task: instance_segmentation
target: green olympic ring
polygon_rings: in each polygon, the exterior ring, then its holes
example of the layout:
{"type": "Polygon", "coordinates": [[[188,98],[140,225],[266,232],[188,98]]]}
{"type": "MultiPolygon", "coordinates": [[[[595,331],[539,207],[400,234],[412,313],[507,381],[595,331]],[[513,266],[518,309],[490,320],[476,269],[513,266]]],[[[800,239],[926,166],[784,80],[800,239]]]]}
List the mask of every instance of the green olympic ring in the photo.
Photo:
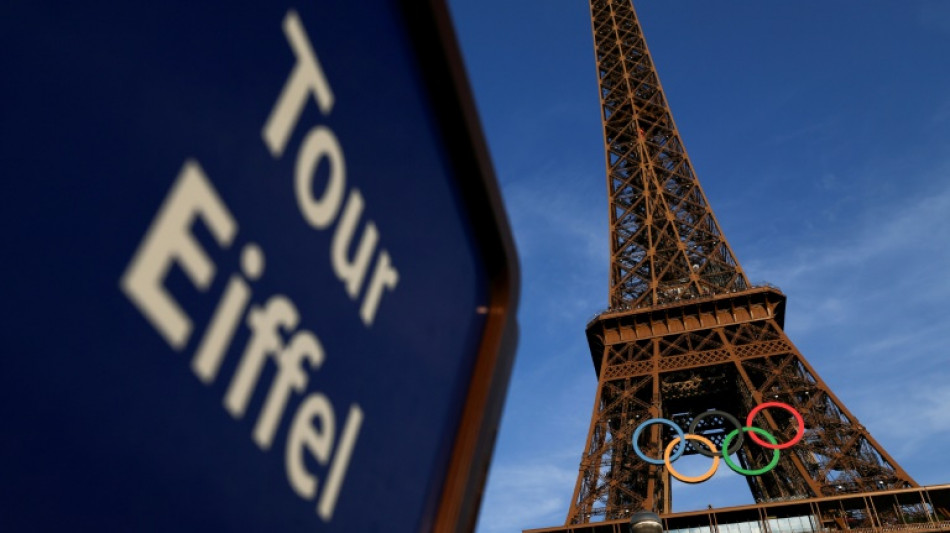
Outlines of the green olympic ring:
{"type": "MultiPolygon", "coordinates": [[[[732,462],[727,452],[729,444],[734,437],[738,435],[740,430],[736,429],[725,436],[722,445],[722,455],[727,465],[736,472],[748,476],[754,476],[763,474],[768,472],[775,468],[779,460],[780,454],[780,449],[773,449],[773,458],[764,468],[753,470],[744,469],[732,462]]],[[[746,426],[741,431],[751,431],[759,434],[766,438],[771,445],[777,445],[777,441],[775,437],[762,428],[746,426]]]]}

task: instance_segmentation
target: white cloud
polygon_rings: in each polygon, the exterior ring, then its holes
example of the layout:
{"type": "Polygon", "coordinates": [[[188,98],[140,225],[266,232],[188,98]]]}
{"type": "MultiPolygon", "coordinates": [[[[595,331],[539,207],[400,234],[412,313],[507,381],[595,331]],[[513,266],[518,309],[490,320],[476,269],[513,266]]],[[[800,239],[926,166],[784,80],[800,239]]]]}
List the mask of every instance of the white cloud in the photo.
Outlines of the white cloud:
{"type": "Polygon", "coordinates": [[[509,533],[523,528],[546,527],[564,522],[571,496],[570,491],[576,481],[577,469],[569,470],[557,466],[560,461],[550,457],[541,457],[529,463],[496,465],[490,474],[483,508],[486,512],[481,514],[477,530],[483,533],[509,533]]]}
{"type": "Polygon", "coordinates": [[[925,465],[930,461],[917,459],[921,455],[925,456],[944,448],[950,433],[950,384],[942,379],[935,379],[921,375],[919,381],[910,387],[905,381],[881,384],[860,400],[867,412],[866,425],[876,438],[896,443],[896,449],[888,449],[911,474],[926,474],[930,471],[943,471],[941,483],[946,483],[946,476],[950,470],[945,461],[941,461],[941,466],[935,469],[933,465],[923,468],[909,468],[902,458],[907,458],[918,464],[925,465]]]}
{"type": "Polygon", "coordinates": [[[747,271],[755,273],[756,280],[763,278],[772,281],[790,295],[790,328],[798,332],[807,332],[817,328],[858,322],[866,313],[875,311],[875,306],[910,306],[940,300],[950,295],[950,278],[945,274],[950,268],[950,249],[946,245],[950,240],[950,186],[944,183],[942,188],[931,194],[907,198],[896,198],[887,204],[866,211],[857,222],[824,233],[817,243],[811,243],[776,254],[759,257],[747,264],[747,271]]]}

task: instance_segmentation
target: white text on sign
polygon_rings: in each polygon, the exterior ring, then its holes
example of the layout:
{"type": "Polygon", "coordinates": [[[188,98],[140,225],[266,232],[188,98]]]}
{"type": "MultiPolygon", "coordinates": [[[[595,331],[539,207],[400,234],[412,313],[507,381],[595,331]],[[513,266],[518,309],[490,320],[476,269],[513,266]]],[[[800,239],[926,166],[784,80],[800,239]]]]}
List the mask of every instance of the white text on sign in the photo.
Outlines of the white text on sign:
{"type": "MultiPolygon", "coordinates": [[[[285,473],[292,490],[303,499],[316,501],[316,515],[328,522],[332,517],[365,414],[356,402],[350,405],[338,438],[334,405],[324,393],[308,390],[309,376],[323,365],[326,355],[316,334],[300,327],[299,309],[290,297],[276,293],[261,303],[254,303],[251,284],[261,278],[265,269],[265,253],[259,245],[249,242],[241,248],[240,267],[232,272],[191,359],[191,369],[200,381],[208,386],[215,381],[242,319],[250,334],[223,400],[226,411],[235,419],[243,418],[266,365],[277,367],[252,432],[252,441],[263,451],[270,450],[292,395],[302,396],[291,420],[284,448],[285,473]],[[322,480],[307,468],[307,454],[327,471],[322,480]]],[[[164,285],[172,266],[178,266],[200,292],[208,292],[219,269],[193,234],[193,224],[200,219],[222,250],[233,246],[240,226],[197,161],[187,159],[120,280],[120,288],[172,348],[179,352],[185,349],[196,327],[192,318],[164,285]]],[[[361,190],[352,186],[347,194],[345,160],[333,130],[317,124],[310,129],[298,149],[293,182],[298,206],[306,223],[316,230],[328,230],[335,223],[329,253],[331,267],[351,300],[360,300],[359,317],[365,328],[372,326],[384,294],[396,288],[399,278],[387,249],[377,247],[380,233],[372,219],[366,223],[352,258],[348,255],[365,206],[361,190]],[[320,195],[313,195],[316,168],[323,159],[330,164],[329,180],[320,195]]],[[[313,97],[324,116],[332,111],[334,97],[297,13],[289,11],[283,21],[283,30],[295,56],[295,64],[263,128],[262,137],[271,155],[279,160],[308,100],[313,97]]]]}

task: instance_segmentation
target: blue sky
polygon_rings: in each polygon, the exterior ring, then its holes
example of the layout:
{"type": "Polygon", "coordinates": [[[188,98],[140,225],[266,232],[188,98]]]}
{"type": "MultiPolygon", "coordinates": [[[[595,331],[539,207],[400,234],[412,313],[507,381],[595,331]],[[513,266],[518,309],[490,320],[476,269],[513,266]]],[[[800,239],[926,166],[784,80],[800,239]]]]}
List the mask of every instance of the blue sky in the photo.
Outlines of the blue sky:
{"type": "MultiPolygon", "coordinates": [[[[751,280],[777,284],[789,297],[786,331],[834,392],[908,472],[923,485],[950,483],[950,464],[940,451],[950,439],[950,245],[950,3],[939,0],[811,1],[788,2],[644,0],[635,3],[673,113],[703,187],[725,233],[751,280]]],[[[521,339],[477,532],[505,532],[564,523],[588,428],[596,384],[584,336],[584,325],[607,305],[607,210],[601,133],[588,8],[581,0],[450,0],[450,6],[519,251],[522,272],[521,339]]],[[[699,486],[674,486],[675,510],[750,503],[744,480],[720,467],[721,474],[699,486]]],[[[706,465],[686,462],[682,471],[699,474],[706,465]]]]}

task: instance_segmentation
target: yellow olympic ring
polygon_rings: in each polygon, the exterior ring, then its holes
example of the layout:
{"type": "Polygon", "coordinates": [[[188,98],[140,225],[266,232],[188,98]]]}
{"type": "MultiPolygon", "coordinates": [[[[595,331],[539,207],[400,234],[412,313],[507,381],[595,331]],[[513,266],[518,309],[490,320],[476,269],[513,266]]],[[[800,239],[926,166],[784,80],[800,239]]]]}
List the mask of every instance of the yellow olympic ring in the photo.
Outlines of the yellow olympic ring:
{"type": "MultiPolygon", "coordinates": [[[[664,461],[670,474],[678,480],[688,483],[700,483],[712,477],[717,470],[720,460],[719,455],[714,455],[711,468],[705,473],[699,476],[693,477],[683,475],[677,472],[672,466],[670,459],[673,449],[681,440],[677,435],[667,446],[664,453],[664,461]]],[[[700,442],[710,449],[713,454],[717,454],[717,450],[713,442],[706,438],[699,435],[691,434],[685,434],[685,440],[694,440],[700,442]]]]}

